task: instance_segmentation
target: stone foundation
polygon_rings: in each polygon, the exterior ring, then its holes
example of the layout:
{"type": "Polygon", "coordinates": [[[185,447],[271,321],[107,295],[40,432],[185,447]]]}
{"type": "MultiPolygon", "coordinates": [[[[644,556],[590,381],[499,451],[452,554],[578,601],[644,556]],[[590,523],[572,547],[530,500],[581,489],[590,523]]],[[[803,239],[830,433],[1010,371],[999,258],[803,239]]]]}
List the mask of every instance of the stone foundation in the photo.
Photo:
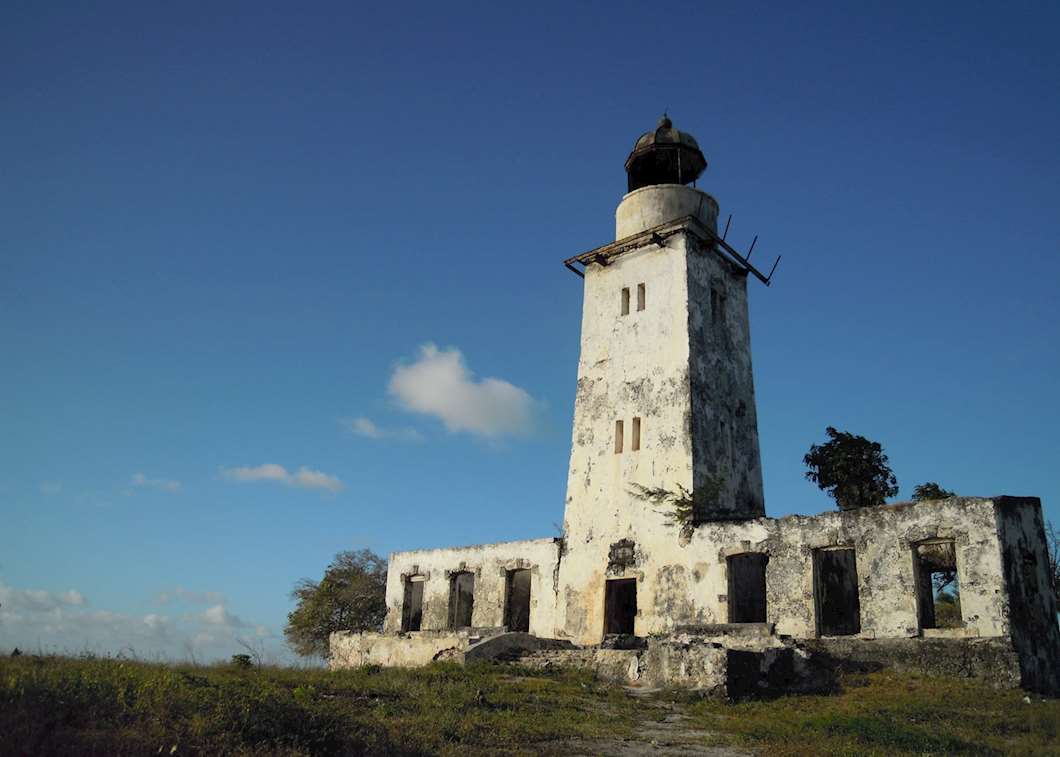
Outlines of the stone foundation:
{"type": "Polygon", "coordinates": [[[903,671],[958,677],[980,678],[1002,688],[1012,688],[1021,686],[1020,658],[1009,640],[1002,638],[962,638],[938,639],[922,638],[868,640],[852,638],[846,639],[833,638],[800,641],[798,645],[822,664],[832,668],[847,669],[876,670],[887,668],[903,671]]]}

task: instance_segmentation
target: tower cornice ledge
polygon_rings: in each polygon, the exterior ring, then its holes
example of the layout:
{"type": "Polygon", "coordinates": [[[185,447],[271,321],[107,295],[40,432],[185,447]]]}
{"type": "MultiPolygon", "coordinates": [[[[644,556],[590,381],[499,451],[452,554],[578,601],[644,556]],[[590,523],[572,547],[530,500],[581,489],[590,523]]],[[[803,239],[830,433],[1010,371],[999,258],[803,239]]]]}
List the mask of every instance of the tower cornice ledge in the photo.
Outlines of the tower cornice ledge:
{"type": "Polygon", "coordinates": [[[663,247],[666,239],[680,233],[688,233],[707,243],[724,259],[735,266],[742,273],[746,274],[747,270],[740,260],[726,253],[724,242],[715,232],[695,216],[687,215],[679,218],[656,225],[642,231],[572,257],[564,261],[564,265],[580,275],[583,273],[572,266],[578,262],[585,267],[592,263],[607,265],[614,259],[624,254],[638,250],[653,244],[663,247]]]}

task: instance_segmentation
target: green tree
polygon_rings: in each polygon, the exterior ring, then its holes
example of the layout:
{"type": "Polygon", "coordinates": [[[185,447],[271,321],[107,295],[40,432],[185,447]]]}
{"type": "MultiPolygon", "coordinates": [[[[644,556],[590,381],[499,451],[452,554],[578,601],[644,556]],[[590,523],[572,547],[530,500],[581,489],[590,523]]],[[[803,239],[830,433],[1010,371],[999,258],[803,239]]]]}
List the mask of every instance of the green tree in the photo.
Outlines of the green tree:
{"type": "Polygon", "coordinates": [[[289,616],[283,633],[289,645],[297,654],[305,656],[329,656],[329,637],[332,632],[345,630],[364,631],[380,630],[386,613],[385,595],[387,564],[385,560],[368,549],[357,551],[346,551],[338,553],[319,582],[301,578],[290,595],[298,604],[289,616]]]}
{"type": "Polygon", "coordinates": [[[955,492],[944,489],[936,482],[928,482],[919,485],[914,488],[912,496],[913,501],[918,502],[922,501],[944,499],[957,496],[955,492]]]}
{"type": "Polygon", "coordinates": [[[936,591],[934,608],[935,612],[935,628],[960,628],[963,624],[960,603],[959,588],[954,584],[949,591],[936,591]]]}
{"type": "Polygon", "coordinates": [[[896,495],[898,491],[896,478],[888,465],[888,459],[879,443],[845,432],[840,432],[830,426],[825,429],[830,439],[822,445],[813,444],[803,459],[808,468],[805,477],[833,497],[841,511],[881,505],[887,497],[896,495]]]}

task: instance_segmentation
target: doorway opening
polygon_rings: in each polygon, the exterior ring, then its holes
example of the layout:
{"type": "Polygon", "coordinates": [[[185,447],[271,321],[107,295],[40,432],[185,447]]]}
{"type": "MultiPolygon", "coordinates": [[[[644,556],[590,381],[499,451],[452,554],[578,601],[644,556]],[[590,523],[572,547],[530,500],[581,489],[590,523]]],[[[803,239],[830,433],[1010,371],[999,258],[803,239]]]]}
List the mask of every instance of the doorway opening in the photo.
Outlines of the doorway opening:
{"type": "Polygon", "coordinates": [[[607,580],[605,587],[604,634],[621,634],[630,635],[634,634],[634,626],[637,609],[636,586],[636,579],[621,579],[607,580]]]}
{"type": "Polygon", "coordinates": [[[506,579],[506,594],[505,623],[509,631],[520,632],[529,632],[531,588],[531,571],[527,569],[507,570],[506,579]]]}
{"type": "Polygon", "coordinates": [[[917,591],[919,624],[921,629],[952,628],[963,627],[956,559],[955,542],[951,539],[930,539],[914,545],[914,555],[917,591]]]}
{"type": "Polygon", "coordinates": [[[730,556],[727,560],[728,576],[728,608],[729,614],[728,623],[766,623],[766,568],[769,555],[757,553],[748,553],[730,556]]]}
{"type": "Polygon", "coordinates": [[[860,632],[860,601],[855,549],[839,547],[816,550],[814,554],[814,591],[816,603],[818,634],[822,636],[854,635],[860,632]]]}
{"type": "Polygon", "coordinates": [[[420,631],[422,622],[422,609],[423,589],[425,580],[423,576],[412,576],[405,579],[401,627],[402,632],[420,631]]]}
{"type": "Polygon", "coordinates": [[[470,572],[459,572],[452,574],[450,581],[449,622],[450,629],[469,628],[472,624],[474,597],[474,574],[470,572]]]}

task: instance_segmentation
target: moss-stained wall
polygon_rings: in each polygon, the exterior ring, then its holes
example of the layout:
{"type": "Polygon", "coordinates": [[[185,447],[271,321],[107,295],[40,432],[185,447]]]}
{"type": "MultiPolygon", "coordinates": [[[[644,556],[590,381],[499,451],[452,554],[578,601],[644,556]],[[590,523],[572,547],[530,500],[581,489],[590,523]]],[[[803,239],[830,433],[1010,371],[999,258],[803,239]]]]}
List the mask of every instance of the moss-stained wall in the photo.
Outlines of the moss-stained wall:
{"type": "Polygon", "coordinates": [[[1002,497],[997,500],[997,516],[1002,538],[1003,569],[1006,587],[1008,619],[1011,626],[1013,642],[1020,657],[1022,686],[1049,693],[1060,691],[1060,630],[1057,623],[1057,610],[1040,503],[1037,498],[1017,497],[1002,497]]]}
{"type": "Polygon", "coordinates": [[[422,631],[437,631],[448,629],[451,575],[455,572],[471,572],[475,575],[472,626],[476,628],[496,628],[504,625],[504,618],[507,571],[526,568],[531,571],[530,633],[544,637],[552,637],[555,624],[555,575],[560,546],[557,539],[534,540],[394,553],[389,557],[387,587],[387,615],[384,628],[387,633],[400,632],[405,581],[414,576],[424,577],[422,631]]]}

